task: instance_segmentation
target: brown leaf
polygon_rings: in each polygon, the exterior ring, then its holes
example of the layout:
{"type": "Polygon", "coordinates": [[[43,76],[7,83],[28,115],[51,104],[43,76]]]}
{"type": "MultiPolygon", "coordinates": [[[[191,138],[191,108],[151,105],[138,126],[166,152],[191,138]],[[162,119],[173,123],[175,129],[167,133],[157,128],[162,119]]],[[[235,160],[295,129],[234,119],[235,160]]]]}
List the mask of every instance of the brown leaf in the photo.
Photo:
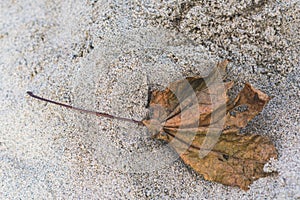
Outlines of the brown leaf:
{"type": "Polygon", "coordinates": [[[277,158],[277,153],[275,148],[271,141],[266,137],[252,134],[239,134],[240,128],[245,127],[249,121],[262,111],[265,104],[269,101],[269,97],[262,92],[254,88],[247,82],[244,88],[231,103],[227,95],[227,91],[233,86],[233,82],[224,83],[217,80],[224,74],[228,61],[223,61],[206,77],[190,77],[173,83],[163,91],[153,90],[149,106],[150,112],[149,119],[141,121],[152,132],[154,137],[160,139],[167,141],[178,153],[183,161],[190,166],[197,172],[203,175],[206,180],[215,181],[226,185],[237,186],[247,191],[249,185],[254,181],[270,174],[263,171],[264,164],[271,158],[277,158]]]}
{"type": "Polygon", "coordinates": [[[58,102],[35,95],[29,90],[27,94],[36,99],[86,113],[108,118],[126,121],[144,125],[153,133],[153,137],[166,141],[174,148],[184,162],[190,166],[197,172],[203,175],[206,180],[215,181],[226,185],[237,186],[247,191],[249,185],[254,181],[270,174],[263,171],[264,164],[271,158],[277,158],[277,153],[275,148],[271,141],[266,137],[254,134],[239,134],[240,129],[246,126],[248,122],[261,112],[266,103],[269,101],[269,97],[262,92],[254,88],[247,82],[244,88],[231,103],[227,95],[227,91],[233,86],[233,82],[223,82],[228,61],[225,60],[217,65],[207,77],[189,77],[185,79],[174,82],[169,87],[162,91],[156,90],[152,91],[149,107],[150,113],[149,118],[142,121],[115,116],[105,113],[83,109],[58,102]]]}

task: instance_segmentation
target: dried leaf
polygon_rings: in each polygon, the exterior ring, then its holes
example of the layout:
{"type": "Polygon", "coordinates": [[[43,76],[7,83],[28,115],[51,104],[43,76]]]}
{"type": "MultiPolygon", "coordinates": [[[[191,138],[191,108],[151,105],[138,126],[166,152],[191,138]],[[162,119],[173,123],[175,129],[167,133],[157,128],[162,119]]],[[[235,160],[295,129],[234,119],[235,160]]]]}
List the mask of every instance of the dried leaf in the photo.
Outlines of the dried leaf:
{"type": "Polygon", "coordinates": [[[233,186],[237,186],[245,190],[249,189],[248,187],[253,181],[270,174],[263,171],[264,164],[271,158],[277,158],[277,153],[275,148],[271,141],[266,137],[254,134],[240,134],[240,129],[246,126],[248,122],[261,112],[266,103],[269,101],[269,97],[262,92],[254,88],[247,82],[244,88],[232,102],[227,95],[228,90],[233,86],[234,82],[222,82],[222,76],[226,76],[225,72],[228,61],[225,60],[217,65],[207,77],[191,77],[172,83],[169,87],[162,91],[156,90],[152,91],[149,106],[150,114],[147,119],[140,121],[115,116],[105,113],[87,110],[75,107],[40,97],[29,91],[26,93],[34,98],[71,109],[103,117],[132,122],[145,126],[153,133],[153,137],[166,141],[172,146],[186,164],[190,166],[207,180],[214,181],[227,185],[233,186]]]}
{"type": "Polygon", "coordinates": [[[179,154],[182,160],[197,172],[203,175],[206,180],[215,181],[226,185],[237,186],[245,190],[249,189],[248,187],[253,181],[270,174],[263,171],[264,164],[271,158],[277,158],[277,153],[275,148],[271,141],[266,137],[258,135],[244,134],[239,133],[240,129],[246,126],[248,122],[261,112],[266,103],[269,101],[269,97],[262,92],[254,88],[247,82],[244,88],[231,103],[227,95],[227,91],[233,86],[233,82],[221,83],[217,83],[216,79],[218,70],[225,71],[228,61],[224,61],[217,66],[207,77],[190,77],[173,83],[163,91],[153,90],[149,106],[150,112],[149,119],[141,121],[153,133],[155,138],[161,139],[167,141],[179,154]],[[203,143],[210,140],[215,142],[211,149],[203,149],[203,143]],[[222,126],[213,126],[223,119],[222,126]],[[201,157],[201,150],[207,150],[204,157],[201,157]],[[222,110],[225,110],[223,115],[218,113],[222,110]]]}

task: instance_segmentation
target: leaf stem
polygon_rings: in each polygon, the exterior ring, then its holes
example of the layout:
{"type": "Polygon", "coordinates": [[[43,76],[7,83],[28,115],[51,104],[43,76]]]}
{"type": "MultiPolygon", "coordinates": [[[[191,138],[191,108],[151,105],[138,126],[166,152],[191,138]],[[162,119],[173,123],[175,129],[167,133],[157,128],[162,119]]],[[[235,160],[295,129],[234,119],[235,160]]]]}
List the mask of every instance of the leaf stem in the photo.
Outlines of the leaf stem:
{"type": "Polygon", "coordinates": [[[91,114],[98,116],[103,117],[125,121],[135,123],[139,125],[144,125],[142,122],[137,120],[126,118],[114,116],[109,114],[95,111],[83,109],[62,103],[58,102],[48,99],[38,96],[34,94],[30,91],[25,92],[30,96],[36,99],[50,103],[58,105],[69,109],[76,110],[80,112],[91,114]]]}

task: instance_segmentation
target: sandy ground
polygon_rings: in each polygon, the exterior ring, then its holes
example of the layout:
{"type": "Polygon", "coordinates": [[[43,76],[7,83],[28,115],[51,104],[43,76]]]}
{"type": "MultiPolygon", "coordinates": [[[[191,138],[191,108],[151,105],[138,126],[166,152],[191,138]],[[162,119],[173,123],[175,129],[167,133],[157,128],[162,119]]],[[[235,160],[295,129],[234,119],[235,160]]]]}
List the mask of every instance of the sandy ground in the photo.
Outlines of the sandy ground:
{"type": "Polygon", "coordinates": [[[82,1],[7,0],[0,3],[0,154],[0,199],[187,199],[300,199],[300,144],[299,140],[300,120],[299,98],[300,92],[299,63],[300,31],[300,14],[299,1],[269,1],[263,0],[247,1],[215,1],[215,3],[201,3],[177,0],[164,2],[154,1],[114,1],[110,2],[98,0],[82,1]],[[248,192],[206,181],[178,159],[174,159],[173,152],[162,143],[149,138],[147,130],[134,124],[99,118],[78,113],[31,99],[24,93],[29,89],[37,94],[63,102],[82,107],[140,120],[145,117],[149,86],[161,88],[173,81],[189,75],[200,75],[211,69],[214,63],[226,58],[231,60],[229,78],[238,84],[234,91],[238,91],[246,81],[273,97],[262,113],[253,120],[243,131],[265,135],[271,138],[278,150],[279,158],[271,162],[265,170],[277,170],[279,175],[260,179],[252,184],[248,192]]]}

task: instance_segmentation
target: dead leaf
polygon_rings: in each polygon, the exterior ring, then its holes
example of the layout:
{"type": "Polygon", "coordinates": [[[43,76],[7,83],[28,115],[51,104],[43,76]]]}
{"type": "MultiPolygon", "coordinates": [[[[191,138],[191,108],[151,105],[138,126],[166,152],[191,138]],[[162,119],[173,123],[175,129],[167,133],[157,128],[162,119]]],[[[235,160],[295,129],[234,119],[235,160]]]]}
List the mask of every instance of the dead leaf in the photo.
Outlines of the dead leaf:
{"type": "Polygon", "coordinates": [[[233,86],[234,82],[222,82],[222,76],[226,76],[225,71],[228,61],[225,60],[217,65],[207,77],[191,77],[171,83],[169,87],[162,91],[156,90],[152,91],[149,106],[150,115],[147,119],[140,121],[110,115],[110,114],[87,110],[75,107],[40,97],[35,95],[31,92],[26,93],[34,98],[71,109],[103,117],[132,122],[146,126],[152,133],[155,138],[163,140],[169,143],[179,155],[183,161],[201,175],[207,180],[213,181],[232,186],[237,186],[245,190],[249,189],[248,186],[254,181],[261,177],[264,177],[270,174],[263,171],[264,165],[268,162],[270,158],[277,158],[277,153],[275,147],[267,137],[254,134],[240,134],[240,129],[246,126],[248,122],[261,112],[266,103],[269,101],[269,97],[261,91],[254,88],[247,82],[244,88],[232,102],[227,95],[228,90],[233,86]]]}
{"type": "Polygon", "coordinates": [[[249,189],[248,187],[254,180],[269,175],[269,173],[264,172],[263,168],[270,158],[277,158],[277,153],[275,147],[267,137],[258,135],[248,134],[239,134],[240,129],[246,126],[248,122],[261,112],[266,103],[269,101],[269,97],[262,92],[254,88],[247,82],[244,88],[231,103],[227,95],[227,91],[233,86],[233,82],[212,85],[208,87],[209,84],[214,83],[216,74],[219,68],[223,71],[228,62],[224,61],[215,68],[212,73],[205,77],[191,77],[173,83],[163,91],[153,90],[149,106],[150,112],[150,118],[141,122],[153,132],[155,138],[161,139],[167,141],[179,154],[182,160],[200,174],[207,180],[213,181],[232,186],[237,186],[245,190],[249,189]],[[211,138],[216,141],[212,149],[208,149],[204,158],[199,155],[203,143],[207,138],[211,138]],[[221,120],[224,120],[222,127],[215,127],[214,124],[221,120]],[[225,115],[217,116],[221,109],[225,109],[225,115]],[[191,93],[195,94],[197,100],[196,104],[191,97],[191,93]],[[211,98],[214,95],[215,106],[213,108],[211,98]],[[212,124],[212,115],[215,114],[215,119],[212,124]],[[223,86],[223,92],[217,88],[223,86]],[[182,119],[182,115],[194,117],[186,117],[182,119]],[[195,118],[196,111],[200,114],[195,118]]]}

